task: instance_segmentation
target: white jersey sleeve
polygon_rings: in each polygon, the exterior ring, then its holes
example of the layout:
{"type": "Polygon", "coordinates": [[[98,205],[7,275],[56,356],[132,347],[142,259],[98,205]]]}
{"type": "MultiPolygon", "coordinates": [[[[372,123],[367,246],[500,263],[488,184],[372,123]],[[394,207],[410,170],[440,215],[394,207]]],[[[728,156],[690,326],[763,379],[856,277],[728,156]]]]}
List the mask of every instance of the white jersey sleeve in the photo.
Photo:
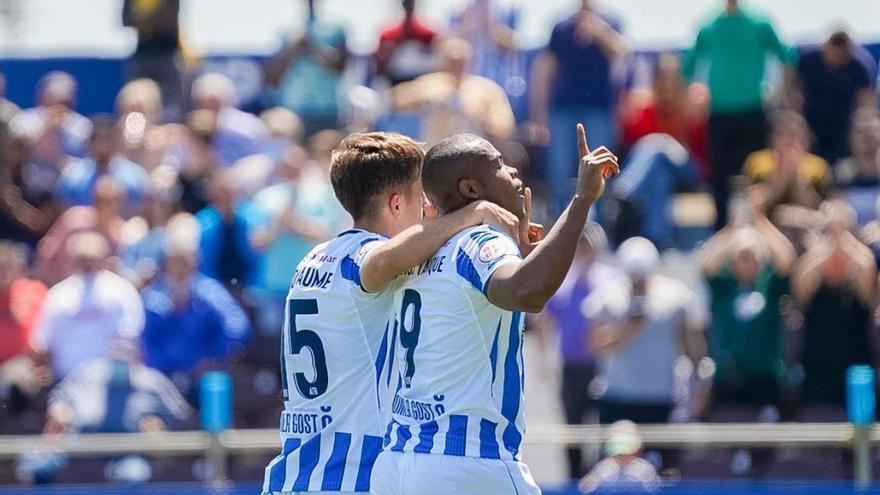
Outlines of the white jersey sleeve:
{"type": "Polygon", "coordinates": [[[459,275],[463,277],[476,289],[486,295],[488,288],[488,283],[491,277],[498,268],[506,264],[521,261],[520,251],[514,241],[506,234],[490,226],[482,226],[474,229],[469,233],[466,239],[462,239],[463,244],[458,253],[457,267],[459,275]]]}
{"type": "Polygon", "coordinates": [[[385,244],[388,240],[377,236],[368,238],[361,241],[360,246],[353,255],[347,257],[342,260],[341,269],[342,276],[356,284],[364,293],[370,293],[363,288],[361,280],[361,270],[368,255],[372,250],[385,244]]]}

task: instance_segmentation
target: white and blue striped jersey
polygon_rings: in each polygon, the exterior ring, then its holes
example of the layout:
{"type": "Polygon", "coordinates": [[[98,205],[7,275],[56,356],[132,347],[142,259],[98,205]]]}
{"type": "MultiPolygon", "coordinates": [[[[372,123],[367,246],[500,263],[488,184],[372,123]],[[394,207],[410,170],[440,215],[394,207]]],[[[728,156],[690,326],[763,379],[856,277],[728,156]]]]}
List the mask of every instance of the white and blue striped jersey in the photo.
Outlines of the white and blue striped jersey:
{"type": "Polygon", "coordinates": [[[386,241],[379,235],[360,230],[349,230],[313,249],[298,265],[286,301],[286,313],[281,340],[282,381],[285,407],[279,420],[283,450],[266,468],[263,493],[281,493],[307,491],[368,492],[371,469],[382,445],[382,436],[387,423],[386,405],[390,399],[389,383],[392,377],[385,369],[389,348],[388,322],[393,298],[393,287],[376,294],[367,294],[360,285],[360,265],[368,251],[386,241]]]}
{"type": "Polygon", "coordinates": [[[523,394],[522,332],[524,324],[523,313],[504,310],[492,304],[486,296],[488,282],[498,267],[521,259],[518,247],[509,236],[491,227],[479,226],[466,229],[447,242],[431,259],[400,277],[394,303],[395,313],[391,335],[396,335],[396,367],[398,379],[391,407],[391,418],[383,442],[385,449],[392,451],[475,457],[518,461],[524,428],[522,404],[523,394]]]}

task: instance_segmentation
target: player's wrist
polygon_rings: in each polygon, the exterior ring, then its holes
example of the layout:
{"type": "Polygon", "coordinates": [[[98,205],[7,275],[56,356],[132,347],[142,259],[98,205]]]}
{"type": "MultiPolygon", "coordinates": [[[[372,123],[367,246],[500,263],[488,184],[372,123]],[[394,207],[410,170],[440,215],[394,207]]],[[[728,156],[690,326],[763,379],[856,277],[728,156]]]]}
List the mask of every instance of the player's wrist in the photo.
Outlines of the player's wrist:
{"type": "Polygon", "coordinates": [[[573,206],[581,208],[590,208],[596,200],[600,195],[592,194],[586,191],[577,191],[573,196],[571,202],[573,206]]]}

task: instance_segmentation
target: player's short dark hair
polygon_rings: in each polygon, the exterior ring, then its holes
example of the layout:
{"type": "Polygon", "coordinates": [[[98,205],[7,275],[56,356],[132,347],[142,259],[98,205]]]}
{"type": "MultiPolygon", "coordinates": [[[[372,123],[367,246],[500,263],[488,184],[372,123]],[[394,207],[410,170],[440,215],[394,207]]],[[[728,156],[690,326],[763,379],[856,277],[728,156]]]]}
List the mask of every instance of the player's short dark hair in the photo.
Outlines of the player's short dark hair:
{"type": "Polygon", "coordinates": [[[457,134],[441,141],[430,148],[426,154],[422,168],[422,181],[425,192],[432,204],[443,211],[448,211],[450,206],[456,199],[458,183],[461,179],[466,178],[467,166],[477,160],[485,157],[484,139],[474,134],[457,134]]]}
{"type": "Polygon", "coordinates": [[[381,132],[351,134],[342,140],[332,154],[330,170],[330,179],[336,195],[343,207],[357,220],[376,213],[376,198],[384,193],[410,184],[419,177],[424,151],[414,140],[401,134],[381,132]]]}

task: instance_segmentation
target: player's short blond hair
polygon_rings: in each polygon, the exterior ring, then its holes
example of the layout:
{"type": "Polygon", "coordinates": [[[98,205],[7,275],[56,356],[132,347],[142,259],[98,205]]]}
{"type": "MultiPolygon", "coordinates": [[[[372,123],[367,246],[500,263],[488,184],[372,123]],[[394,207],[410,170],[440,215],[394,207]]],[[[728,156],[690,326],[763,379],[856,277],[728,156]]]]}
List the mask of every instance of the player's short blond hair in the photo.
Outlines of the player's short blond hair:
{"type": "Polygon", "coordinates": [[[331,160],[330,177],[336,195],[343,206],[356,221],[376,213],[376,198],[384,193],[395,190],[405,194],[409,191],[408,186],[419,178],[424,152],[418,143],[406,136],[397,133],[372,132],[352,134],[345,138],[333,152],[331,160]]]}

